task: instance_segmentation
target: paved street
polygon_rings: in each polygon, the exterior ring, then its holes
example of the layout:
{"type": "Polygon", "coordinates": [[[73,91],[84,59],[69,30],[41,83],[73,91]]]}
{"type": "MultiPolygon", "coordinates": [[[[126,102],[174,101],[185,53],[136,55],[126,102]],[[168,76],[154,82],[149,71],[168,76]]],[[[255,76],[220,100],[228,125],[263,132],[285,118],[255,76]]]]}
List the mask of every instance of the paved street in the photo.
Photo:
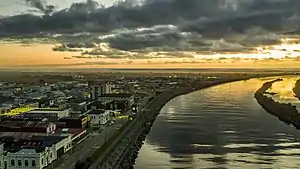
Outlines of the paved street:
{"type": "MultiPolygon", "coordinates": [[[[69,154],[65,154],[62,158],[63,163],[56,167],[56,169],[74,169],[77,161],[85,159],[87,157],[92,154],[105,143],[105,140],[108,140],[122,125],[123,121],[121,119],[117,119],[113,126],[108,126],[102,131],[100,133],[96,132],[92,133],[87,139],[80,144],[73,150],[70,150],[74,152],[75,153],[69,154]]],[[[49,169],[52,167],[48,167],[49,169]]]]}
{"type": "MultiPolygon", "coordinates": [[[[105,143],[105,139],[108,140],[122,125],[126,121],[123,119],[117,119],[115,123],[111,126],[106,126],[105,129],[100,132],[93,132],[88,138],[78,145],[72,150],[74,153],[69,154],[65,154],[62,158],[63,163],[62,163],[54,169],[74,169],[75,167],[76,162],[84,159],[91,155],[105,143]]],[[[142,109],[148,101],[149,97],[143,98],[145,99],[140,100],[139,108],[142,109]]],[[[50,165],[47,169],[52,169],[50,165]]]]}

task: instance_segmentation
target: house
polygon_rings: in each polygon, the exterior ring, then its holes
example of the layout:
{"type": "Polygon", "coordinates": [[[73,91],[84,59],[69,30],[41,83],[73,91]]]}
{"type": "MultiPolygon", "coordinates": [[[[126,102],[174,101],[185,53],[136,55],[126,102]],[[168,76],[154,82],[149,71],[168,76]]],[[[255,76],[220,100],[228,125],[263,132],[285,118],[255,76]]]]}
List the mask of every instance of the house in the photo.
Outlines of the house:
{"type": "Polygon", "coordinates": [[[107,123],[110,119],[110,111],[108,110],[90,110],[85,114],[89,116],[90,116],[91,122],[92,127],[93,125],[103,125],[107,123]]]}
{"type": "Polygon", "coordinates": [[[126,101],[128,102],[128,106],[131,106],[134,102],[134,95],[129,93],[120,93],[114,94],[116,93],[111,93],[109,94],[104,94],[98,97],[98,101],[109,102],[114,100],[121,101],[126,101]]]}

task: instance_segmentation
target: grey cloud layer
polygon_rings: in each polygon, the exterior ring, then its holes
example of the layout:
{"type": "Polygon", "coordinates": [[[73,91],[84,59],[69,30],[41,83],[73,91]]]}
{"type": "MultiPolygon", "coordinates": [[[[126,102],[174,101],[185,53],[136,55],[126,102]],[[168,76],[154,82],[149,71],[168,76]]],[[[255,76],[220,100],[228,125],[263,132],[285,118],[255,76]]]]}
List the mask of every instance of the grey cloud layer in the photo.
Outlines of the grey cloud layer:
{"type": "MultiPolygon", "coordinates": [[[[300,4],[300,0],[183,0],[146,0],[143,4],[135,5],[135,1],[129,1],[107,8],[105,8],[90,0],[85,3],[77,3],[72,5],[69,9],[53,12],[53,7],[38,0],[25,0],[31,5],[46,13],[43,17],[28,15],[22,15],[0,19],[0,32],[3,36],[14,35],[34,34],[42,32],[55,33],[63,33],[89,32],[92,34],[80,35],[80,41],[84,40],[88,42],[92,41],[97,43],[104,42],[109,43],[111,47],[122,50],[160,49],[165,50],[244,50],[249,46],[264,43],[278,43],[278,36],[272,32],[297,30],[300,22],[298,15],[300,4]],[[99,36],[107,33],[109,36],[99,36]]],[[[58,39],[66,41],[72,37],[63,36],[58,39]]]]}

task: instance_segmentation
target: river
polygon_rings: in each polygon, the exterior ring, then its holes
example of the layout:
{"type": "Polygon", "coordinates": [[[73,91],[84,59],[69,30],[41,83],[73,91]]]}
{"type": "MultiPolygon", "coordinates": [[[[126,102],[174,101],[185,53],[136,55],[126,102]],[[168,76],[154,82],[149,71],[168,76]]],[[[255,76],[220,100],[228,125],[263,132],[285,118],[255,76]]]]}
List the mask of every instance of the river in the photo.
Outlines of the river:
{"type": "Polygon", "coordinates": [[[226,168],[233,169],[279,168],[294,169],[299,168],[300,164],[300,132],[293,127],[287,125],[268,113],[260,107],[253,96],[254,92],[265,82],[276,78],[265,78],[261,79],[254,79],[216,86],[178,97],[172,100],[165,105],[156,119],[150,133],[147,137],[140,151],[134,167],[137,169],[167,169],[171,168],[213,169],[213,168],[220,169],[226,168]]]}

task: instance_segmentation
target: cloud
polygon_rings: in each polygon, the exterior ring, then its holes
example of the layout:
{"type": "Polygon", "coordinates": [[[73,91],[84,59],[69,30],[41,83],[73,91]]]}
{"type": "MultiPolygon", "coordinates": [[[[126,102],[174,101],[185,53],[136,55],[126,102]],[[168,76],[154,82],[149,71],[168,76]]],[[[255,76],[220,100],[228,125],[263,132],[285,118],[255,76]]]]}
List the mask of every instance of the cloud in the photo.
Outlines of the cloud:
{"type": "MultiPolygon", "coordinates": [[[[213,18],[214,22],[205,23],[207,27],[213,27],[218,22],[219,24],[229,26],[227,25],[235,22],[239,23],[245,21],[247,26],[253,22],[262,24],[264,19],[267,23],[272,23],[266,20],[271,18],[266,18],[258,19],[258,17],[265,17],[264,14],[258,14],[254,16],[250,13],[261,12],[253,7],[259,2],[261,10],[262,7],[266,11],[280,11],[283,13],[292,11],[300,3],[296,0],[282,1],[254,0],[242,0],[238,1],[226,0],[191,0],[187,1],[177,0],[147,0],[141,5],[125,5],[123,3],[110,7],[106,8],[91,0],[89,0],[84,3],[74,3],[70,8],[58,11],[53,13],[52,16],[34,18],[30,17],[20,19],[34,22],[38,29],[31,31],[34,33],[42,31],[59,31],[63,30],[71,32],[73,31],[86,30],[104,32],[109,32],[113,29],[143,27],[149,27],[157,25],[175,24],[179,24],[190,21],[192,25],[197,19],[206,17],[213,18]],[[241,15],[243,14],[247,16],[238,17],[235,15],[241,15]]],[[[45,11],[47,6],[42,0],[25,0],[31,5],[42,11],[45,11]]],[[[8,26],[13,23],[16,24],[21,20],[12,20],[6,25],[8,26]]],[[[195,24],[199,26],[199,21],[195,24]]]]}
{"type": "Polygon", "coordinates": [[[52,5],[48,5],[42,0],[26,0],[27,3],[31,6],[39,10],[45,15],[49,15],[53,12],[54,12],[55,7],[52,5]]]}
{"type": "Polygon", "coordinates": [[[108,57],[118,58],[122,56],[135,57],[146,57],[140,54],[130,55],[121,51],[145,52],[160,51],[167,51],[171,52],[178,51],[212,52],[219,51],[246,51],[251,50],[251,47],[261,44],[273,44],[280,43],[281,33],[288,32],[298,33],[300,23],[298,6],[300,6],[300,0],[185,0],[146,0],[142,3],[135,1],[120,2],[113,6],[107,8],[91,0],[81,3],[74,3],[67,9],[56,11],[45,2],[41,0],[26,0],[29,4],[44,13],[44,16],[24,15],[2,18],[0,20],[0,34],[3,36],[36,34],[50,35],[63,44],[58,50],[75,50],[73,48],[92,47],[96,50],[85,52],[83,54],[95,57],[105,55],[108,57]],[[101,50],[100,51],[98,45],[106,44],[110,52],[101,50]]]}

